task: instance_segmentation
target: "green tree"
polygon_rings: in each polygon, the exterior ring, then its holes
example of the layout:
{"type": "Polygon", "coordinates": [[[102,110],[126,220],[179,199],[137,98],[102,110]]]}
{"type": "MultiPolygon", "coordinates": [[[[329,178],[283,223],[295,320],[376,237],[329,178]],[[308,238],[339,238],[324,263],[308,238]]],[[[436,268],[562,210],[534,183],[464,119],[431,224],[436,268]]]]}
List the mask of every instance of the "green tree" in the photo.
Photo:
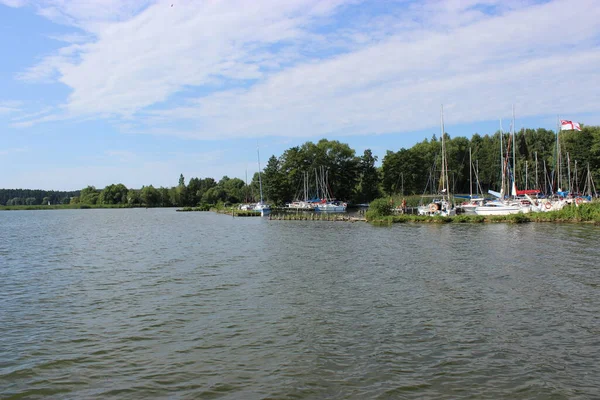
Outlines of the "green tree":
{"type": "Polygon", "coordinates": [[[93,186],[89,186],[81,190],[80,195],[80,203],[93,205],[97,203],[100,192],[93,186]]]}
{"type": "Polygon", "coordinates": [[[127,204],[127,199],[128,189],[123,184],[119,183],[120,184],[112,184],[105,187],[101,192],[98,198],[97,202],[100,204],[127,204]]]}
{"type": "Polygon", "coordinates": [[[143,186],[140,191],[141,199],[143,204],[148,207],[155,207],[160,205],[161,197],[160,192],[151,185],[147,186],[143,186]]]}
{"type": "Polygon", "coordinates": [[[158,189],[160,197],[160,206],[165,207],[171,207],[174,205],[171,201],[170,191],[169,188],[161,187],[162,188],[158,189]]]}
{"type": "Polygon", "coordinates": [[[244,181],[238,178],[233,178],[223,177],[219,184],[223,189],[225,193],[225,202],[234,203],[239,203],[243,201],[244,197],[244,189],[245,185],[244,181]]]}
{"type": "Polygon", "coordinates": [[[363,154],[360,161],[360,181],[357,189],[356,202],[361,203],[367,203],[380,196],[380,188],[379,190],[380,179],[378,171],[375,165],[377,157],[373,155],[371,149],[366,149],[363,154]]]}
{"type": "Polygon", "coordinates": [[[142,199],[140,190],[130,189],[129,189],[127,193],[127,204],[131,205],[132,206],[138,206],[142,204],[142,199]]]}
{"type": "Polygon", "coordinates": [[[226,194],[224,188],[221,186],[216,186],[209,189],[203,194],[201,202],[204,203],[213,205],[220,201],[220,202],[224,202],[226,198],[226,194]]]}
{"type": "Polygon", "coordinates": [[[279,161],[275,156],[271,156],[269,159],[262,175],[263,188],[263,192],[266,198],[273,203],[281,205],[287,200],[289,200],[289,193],[287,179],[286,175],[281,170],[279,161]]]}

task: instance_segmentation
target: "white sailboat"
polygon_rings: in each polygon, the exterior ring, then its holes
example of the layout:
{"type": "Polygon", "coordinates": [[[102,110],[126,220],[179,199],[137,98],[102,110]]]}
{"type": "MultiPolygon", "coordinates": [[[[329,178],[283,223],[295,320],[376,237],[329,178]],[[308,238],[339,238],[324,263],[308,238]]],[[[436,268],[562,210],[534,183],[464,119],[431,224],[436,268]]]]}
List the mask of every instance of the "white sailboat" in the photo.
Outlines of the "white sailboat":
{"type": "Polygon", "coordinates": [[[441,111],[441,133],[442,139],[441,162],[441,173],[439,185],[441,198],[433,200],[433,201],[426,205],[420,205],[417,209],[419,215],[432,216],[455,216],[456,212],[450,192],[450,186],[448,176],[448,170],[445,143],[445,135],[443,113],[443,105],[441,111]]]}
{"type": "MultiPolygon", "coordinates": [[[[320,180],[316,169],[315,172],[317,184],[317,192],[319,192],[319,186],[321,193],[321,201],[315,204],[314,210],[317,212],[345,212],[348,205],[344,202],[334,199],[331,193],[328,182],[328,175],[324,168],[325,167],[321,167],[321,171],[320,180]]],[[[319,193],[317,193],[317,197],[319,197],[319,193]]]]}
{"type": "Polygon", "coordinates": [[[309,201],[308,195],[309,191],[309,187],[308,172],[304,171],[303,174],[303,199],[301,200],[299,199],[295,200],[290,203],[286,204],[286,208],[293,210],[311,211],[315,208],[314,204],[309,201]]]}
{"type": "Polygon", "coordinates": [[[501,126],[500,136],[501,156],[502,178],[501,189],[499,193],[491,190],[487,192],[498,198],[474,208],[475,214],[485,216],[506,215],[530,212],[535,209],[529,197],[517,197],[518,193],[516,186],[515,175],[516,163],[514,123],[514,105],[513,107],[513,120],[511,126],[511,135],[508,141],[506,152],[506,156],[503,155],[503,146],[502,142],[503,132],[501,126]],[[512,174],[506,174],[510,172],[509,161],[510,147],[512,144],[512,174]],[[511,194],[509,198],[505,198],[505,194],[510,190],[511,194]],[[510,184],[510,188],[507,187],[507,177],[510,184]]]}
{"type": "Polygon", "coordinates": [[[271,211],[271,206],[263,201],[262,181],[261,177],[260,156],[258,146],[257,147],[257,151],[259,180],[260,200],[254,207],[253,210],[255,211],[259,211],[263,216],[269,214],[271,211]]]}
{"type": "Polygon", "coordinates": [[[471,215],[476,215],[475,210],[478,206],[483,206],[486,200],[481,196],[479,196],[479,180],[478,171],[479,170],[475,169],[476,185],[476,196],[473,195],[472,182],[472,173],[474,169],[473,165],[472,160],[471,148],[469,148],[469,158],[470,170],[469,174],[470,190],[469,200],[462,203],[461,205],[457,206],[464,214],[471,215]]]}

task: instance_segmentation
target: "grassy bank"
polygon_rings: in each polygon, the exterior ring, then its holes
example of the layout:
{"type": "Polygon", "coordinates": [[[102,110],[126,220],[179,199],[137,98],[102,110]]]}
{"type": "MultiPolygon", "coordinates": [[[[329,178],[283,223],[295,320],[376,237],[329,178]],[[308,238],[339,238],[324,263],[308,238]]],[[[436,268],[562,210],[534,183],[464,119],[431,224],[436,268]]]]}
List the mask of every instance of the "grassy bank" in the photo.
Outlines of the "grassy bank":
{"type": "Polygon", "coordinates": [[[178,212],[203,212],[210,211],[210,207],[206,207],[202,206],[203,207],[186,207],[179,209],[175,210],[178,212]]]}
{"type": "Polygon", "coordinates": [[[503,216],[460,215],[453,217],[441,217],[443,216],[432,217],[413,215],[375,215],[372,213],[367,213],[367,220],[372,223],[377,224],[408,223],[436,223],[440,224],[451,223],[518,223],[541,222],[570,223],[591,223],[600,225],[600,202],[582,204],[579,206],[567,206],[559,211],[522,214],[515,214],[503,216]]]}
{"type": "Polygon", "coordinates": [[[225,207],[227,208],[221,207],[214,207],[209,210],[211,211],[222,214],[231,215],[238,217],[252,217],[261,216],[261,213],[259,211],[249,210],[242,210],[235,208],[225,207]]]}

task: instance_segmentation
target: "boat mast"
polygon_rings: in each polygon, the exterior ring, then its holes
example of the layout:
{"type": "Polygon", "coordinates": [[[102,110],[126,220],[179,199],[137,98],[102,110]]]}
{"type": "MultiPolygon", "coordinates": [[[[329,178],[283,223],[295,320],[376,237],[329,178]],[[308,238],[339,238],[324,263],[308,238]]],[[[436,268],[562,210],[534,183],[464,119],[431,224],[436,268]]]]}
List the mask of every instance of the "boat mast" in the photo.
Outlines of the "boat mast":
{"type": "Polygon", "coordinates": [[[592,194],[596,197],[597,197],[597,193],[590,170],[589,163],[587,165],[587,182],[586,184],[588,196],[591,198],[592,194]]]}
{"type": "Polygon", "coordinates": [[[317,168],[315,168],[315,176],[316,192],[316,196],[319,200],[321,198],[320,195],[319,190],[319,186],[320,188],[319,182],[317,168]]]}
{"type": "Polygon", "coordinates": [[[548,188],[548,184],[550,184],[550,193],[552,193],[552,182],[548,182],[548,177],[546,161],[544,158],[543,162],[544,170],[544,186],[545,186],[544,190],[544,194],[548,194],[548,192],[546,191],[548,188]]]}
{"type": "Polygon", "coordinates": [[[503,133],[502,120],[500,117],[500,164],[502,173],[501,176],[501,188],[500,193],[502,198],[504,197],[506,180],[506,174],[504,162],[503,145],[503,133]]]}
{"type": "Polygon", "coordinates": [[[528,162],[526,159],[525,164],[525,190],[529,189],[528,188],[528,162]]]}
{"type": "Polygon", "coordinates": [[[587,179],[586,186],[588,190],[588,194],[591,198],[591,189],[590,176],[590,172],[589,163],[588,161],[587,168],[587,179]]]}
{"type": "Polygon", "coordinates": [[[450,199],[449,192],[449,186],[447,170],[447,160],[445,154],[445,132],[444,128],[443,109],[443,104],[441,107],[441,124],[442,146],[442,172],[441,176],[442,182],[442,189],[448,196],[448,200],[450,199]]]}
{"type": "Polygon", "coordinates": [[[472,172],[473,166],[472,161],[472,157],[471,146],[469,149],[469,156],[470,172],[469,176],[470,188],[470,196],[471,200],[473,198],[472,183],[472,172]]]}
{"type": "Polygon", "coordinates": [[[482,198],[483,196],[483,192],[480,185],[479,178],[478,164],[478,160],[477,158],[475,165],[475,174],[477,183],[476,186],[476,194],[479,199],[480,195],[480,193],[482,198]]]}
{"type": "Polygon", "coordinates": [[[574,182],[573,184],[574,188],[574,192],[577,194],[579,194],[579,187],[577,165],[577,160],[575,160],[574,163],[574,182]]]}
{"type": "Polygon", "coordinates": [[[515,137],[515,114],[514,103],[512,106],[512,124],[511,128],[512,132],[512,145],[513,149],[512,154],[513,158],[512,179],[512,195],[513,197],[517,195],[516,190],[516,163],[515,150],[516,146],[515,137]]]}
{"type": "Polygon", "coordinates": [[[538,179],[538,165],[537,150],[535,153],[535,171],[536,169],[535,176],[535,189],[537,190],[541,189],[539,188],[538,179]]]}
{"type": "Polygon", "coordinates": [[[261,174],[260,159],[259,148],[257,143],[257,152],[259,179],[260,200],[260,204],[263,204],[263,196],[262,185],[261,174]]]}
{"type": "Polygon", "coordinates": [[[247,169],[246,167],[245,174],[245,202],[248,203],[248,197],[249,189],[247,181],[248,174],[247,173],[247,169]]]}
{"type": "Polygon", "coordinates": [[[560,130],[560,120],[558,115],[557,117],[557,123],[556,144],[556,177],[555,177],[557,185],[557,191],[559,190],[561,185],[560,156],[559,136],[560,130]]]}
{"type": "Polygon", "coordinates": [[[567,153],[567,165],[568,183],[568,188],[569,194],[572,194],[571,180],[570,167],[570,156],[568,152],[567,153]]]}

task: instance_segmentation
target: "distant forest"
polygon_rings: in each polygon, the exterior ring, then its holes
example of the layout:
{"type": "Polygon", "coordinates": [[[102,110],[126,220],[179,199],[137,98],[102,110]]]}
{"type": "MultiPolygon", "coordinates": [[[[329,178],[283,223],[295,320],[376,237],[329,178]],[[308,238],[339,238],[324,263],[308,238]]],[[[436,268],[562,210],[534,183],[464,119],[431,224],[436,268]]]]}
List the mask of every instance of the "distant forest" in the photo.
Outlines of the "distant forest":
{"type": "MultiPolygon", "coordinates": [[[[380,167],[376,167],[377,157],[368,149],[361,155],[344,143],[323,139],[316,143],[309,142],[288,149],[279,157],[271,156],[262,172],[263,195],[267,201],[279,205],[304,197],[304,187],[308,188],[308,198],[316,196],[316,171],[326,171],[328,189],[335,198],[353,203],[366,203],[383,196],[423,194],[426,189],[436,191],[435,179],[439,171],[442,141],[434,135],[431,139],[426,139],[410,148],[386,152],[380,167]]],[[[510,134],[498,132],[491,135],[474,134],[471,138],[445,136],[449,174],[453,193],[467,193],[478,186],[484,194],[489,189],[500,191],[501,164],[508,154],[511,158],[514,146],[515,166],[514,176],[519,189],[538,189],[546,194],[556,191],[557,165],[561,167],[561,180],[571,185],[560,189],[583,192],[586,187],[588,167],[595,182],[600,174],[600,126],[582,126],[582,131],[560,131],[558,152],[555,131],[543,129],[523,129],[515,134],[514,144],[510,134]]],[[[259,200],[259,178],[256,172],[249,184],[240,179],[224,176],[218,182],[213,178],[192,178],[187,182],[181,174],[177,186],[156,188],[151,185],[136,189],[128,188],[122,184],[112,184],[102,189],[89,186],[78,191],[53,191],[18,189],[0,189],[0,205],[70,204],[147,206],[152,207],[189,206],[251,202],[259,200]]]]}

